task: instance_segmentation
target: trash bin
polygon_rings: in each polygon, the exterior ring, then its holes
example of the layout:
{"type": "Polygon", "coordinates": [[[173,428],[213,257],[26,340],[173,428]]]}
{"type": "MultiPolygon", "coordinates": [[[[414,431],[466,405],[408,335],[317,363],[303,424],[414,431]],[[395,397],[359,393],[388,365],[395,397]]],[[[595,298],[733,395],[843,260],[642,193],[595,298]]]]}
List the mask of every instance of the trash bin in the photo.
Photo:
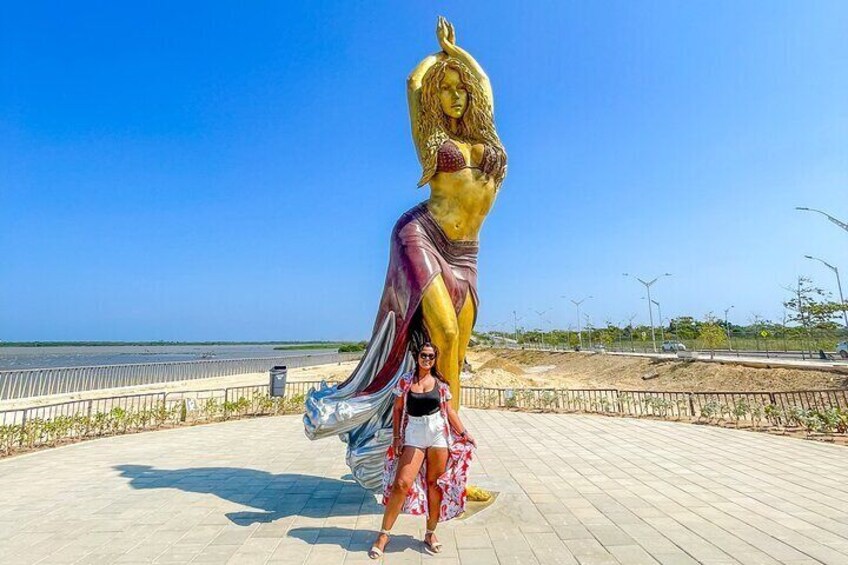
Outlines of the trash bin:
{"type": "Polygon", "coordinates": [[[270,397],[281,397],[285,396],[285,392],[287,375],[287,366],[275,366],[270,369],[270,397]]]}

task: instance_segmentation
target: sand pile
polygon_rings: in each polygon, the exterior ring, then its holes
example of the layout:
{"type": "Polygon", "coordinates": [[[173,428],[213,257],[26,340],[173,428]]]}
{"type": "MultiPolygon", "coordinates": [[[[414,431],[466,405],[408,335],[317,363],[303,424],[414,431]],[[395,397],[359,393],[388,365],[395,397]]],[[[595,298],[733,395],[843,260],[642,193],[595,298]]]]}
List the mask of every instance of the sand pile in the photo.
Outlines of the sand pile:
{"type": "Polygon", "coordinates": [[[477,372],[491,371],[495,371],[497,370],[504,371],[512,375],[524,375],[525,371],[517,365],[505,359],[495,357],[481,364],[477,372]]]}
{"type": "Polygon", "coordinates": [[[533,386],[542,386],[537,378],[526,373],[525,369],[509,360],[492,355],[488,359],[480,363],[478,359],[472,360],[473,356],[469,356],[469,361],[474,371],[471,377],[462,381],[463,386],[479,386],[511,388],[533,386]]]}
{"type": "Polygon", "coordinates": [[[783,368],[752,368],[739,365],[681,361],[675,359],[661,360],[639,357],[578,353],[559,353],[513,350],[475,350],[468,353],[468,360],[474,368],[478,367],[473,378],[466,382],[477,386],[544,387],[579,389],[615,388],[623,390],[684,391],[779,391],[848,388],[848,375],[831,373],[824,371],[783,368]],[[643,375],[657,375],[649,380],[642,380],[643,375]],[[539,366],[545,366],[545,371],[535,371],[539,366]]]}

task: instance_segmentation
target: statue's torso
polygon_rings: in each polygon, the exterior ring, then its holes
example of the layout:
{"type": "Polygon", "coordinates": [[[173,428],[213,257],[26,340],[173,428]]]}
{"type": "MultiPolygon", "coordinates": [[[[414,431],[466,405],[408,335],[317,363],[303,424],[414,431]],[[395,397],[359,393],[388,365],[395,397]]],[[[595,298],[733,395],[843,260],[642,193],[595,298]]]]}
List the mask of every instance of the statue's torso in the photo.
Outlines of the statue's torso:
{"type": "Polygon", "coordinates": [[[427,205],[431,214],[451,240],[477,240],[480,229],[496,198],[497,188],[495,178],[489,174],[485,165],[487,150],[483,144],[472,145],[456,141],[449,141],[462,155],[449,153],[439,162],[450,166],[440,167],[448,170],[438,170],[430,181],[431,195],[427,205]],[[463,157],[465,166],[461,166],[457,162],[463,157]]]}

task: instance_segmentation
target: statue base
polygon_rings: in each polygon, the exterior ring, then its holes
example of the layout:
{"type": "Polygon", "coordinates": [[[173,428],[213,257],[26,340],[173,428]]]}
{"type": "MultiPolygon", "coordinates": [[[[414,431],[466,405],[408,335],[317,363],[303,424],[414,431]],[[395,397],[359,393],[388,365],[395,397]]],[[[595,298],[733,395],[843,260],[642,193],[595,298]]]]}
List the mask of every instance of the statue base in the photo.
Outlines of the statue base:
{"type": "Polygon", "coordinates": [[[493,505],[499,494],[498,492],[488,491],[479,487],[469,485],[467,488],[467,496],[465,512],[458,519],[464,520],[480,512],[493,505]]]}
{"type": "Polygon", "coordinates": [[[467,501],[476,502],[490,502],[493,498],[493,494],[483,488],[472,485],[468,485],[466,489],[467,501]]]}

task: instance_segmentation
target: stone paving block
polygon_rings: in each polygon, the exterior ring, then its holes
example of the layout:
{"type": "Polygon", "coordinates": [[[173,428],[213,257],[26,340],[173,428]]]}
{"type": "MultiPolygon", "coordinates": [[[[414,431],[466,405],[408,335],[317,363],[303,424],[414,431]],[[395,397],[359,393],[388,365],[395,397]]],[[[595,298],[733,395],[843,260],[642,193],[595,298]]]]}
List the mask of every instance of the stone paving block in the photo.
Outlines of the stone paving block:
{"type": "Polygon", "coordinates": [[[492,548],[492,542],[486,529],[481,527],[462,528],[464,529],[457,537],[457,547],[460,551],[468,549],[485,549],[492,548]]]}
{"type": "Polygon", "coordinates": [[[524,536],[540,564],[545,565],[575,565],[578,563],[576,559],[556,533],[528,533],[524,536]]]}
{"type": "Polygon", "coordinates": [[[275,550],[268,559],[268,563],[281,563],[292,564],[296,563],[301,564],[305,561],[312,548],[311,545],[304,543],[293,543],[289,540],[282,540],[275,550]]]}
{"type": "Polygon", "coordinates": [[[505,551],[496,551],[497,561],[500,565],[540,565],[540,563],[536,556],[532,552],[528,553],[524,552],[517,553],[505,551]]]}
{"type": "MultiPolygon", "coordinates": [[[[96,551],[86,555],[75,563],[78,565],[105,565],[115,563],[123,554],[119,552],[96,551]]],[[[10,563],[15,563],[15,561],[10,561],[10,563]]]]}
{"type": "Polygon", "coordinates": [[[637,545],[617,545],[608,548],[610,552],[620,563],[628,565],[657,565],[658,561],[645,550],[641,547],[637,545]]]}
{"type": "Polygon", "coordinates": [[[587,527],[580,525],[560,526],[554,526],[554,530],[559,537],[563,540],[590,539],[594,539],[594,537],[587,527]]]}
{"type": "Polygon", "coordinates": [[[214,546],[225,545],[240,546],[251,536],[252,532],[246,528],[229,525],[231,526],[226,526],[211,540],[210,545],[214,546]]]}
{"type": "Polygon", "coordinates": [[[236,551],[227,561],[228,565],[263,565],[268,562],[270,555],[269,553],[252,552],[236,551]]]}
{"type": "Polygon", "coordinates": [[[565,540],[564,543],[568,549],[581,564],[585,564],[590,563],[594,565],[609,564],[617,564],[618,562],[608,550],[595,539],[575,539],[573,540],[565,540]]]}
{"type": "Polygon", "coordinates": [[[461,565],[490,565],[498,563],[498,558],[493,548],[475,548],[463,549],[461,548],[459,552],[459,557],[461,565]]]}
{"type": "Polygon", "coordinates": [[[173,546],[167,549],[157,556],[153,562],[157,564],[175,564],[188,563],[195,557],[199,555],[205,546],[203,545],[184,545],[180,546],[173,546]]]}
{"type": "Polygon", "coordinates": [[[588,531],[605,547],[624,545],[628,546],[635,545],[634,539],[617,526],[612,525],[606,526],[587,526],[588,531]]]}

